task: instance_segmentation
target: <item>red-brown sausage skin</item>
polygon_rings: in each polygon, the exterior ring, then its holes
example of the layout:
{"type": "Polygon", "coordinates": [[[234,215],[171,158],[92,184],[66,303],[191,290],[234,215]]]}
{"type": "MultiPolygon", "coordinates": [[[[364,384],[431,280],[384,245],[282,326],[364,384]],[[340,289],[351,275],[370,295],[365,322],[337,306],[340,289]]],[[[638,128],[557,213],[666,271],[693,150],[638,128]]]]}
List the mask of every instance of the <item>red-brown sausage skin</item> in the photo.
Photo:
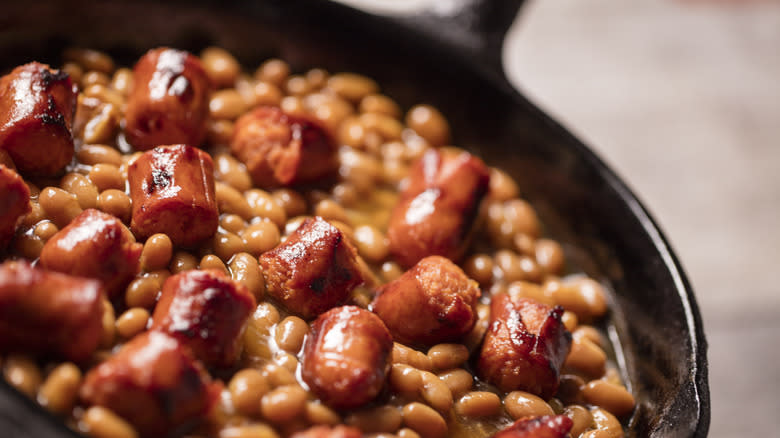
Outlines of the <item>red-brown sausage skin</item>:
{"type": "Polygon", "coordinates": [[[217,270],[189,270],[170,277],[165,281],[160,298],[155,309],[151,329],[162,331],[176,338],[191,348],[195,355],[207,365],[217,367],[228,367],[234,364],[240,353],[242,345],[241,341],[248,317],[254,311],[256,304],[255,298],[243,284],[234,281],[217,270]]]}
{"type": "Polygon", "coordinates": [[[337,166],[335,143],[324,129],[314,121],[284,113],[281,109],[274,107],[260,107],[239,118],[236,123],[231,145],[232,154],[245,164],[256,185],[263,188],[272,188],[316,181],[334,172],[337,166]]]}
{"type": "Polygon", "coordinates": [[[208,374],[199,362],[195,360],[189,348],[183,345],[176,339],[158,331],[148,331],[136,336],[117,353],[91,370],[86,376],[80,391],[81,399],[89,405],[97,405],[106,407],[127,420],[144,436],[168,436],[170,431],[196,422],[213,407],[219,396],[221,385],[212,382],[208,374]]]}
{"type": "Polygon", "coordinates": [[[362,434],[360,430],[354,427],[339,425],[333,426],[321,425],[319,426],[314,426],[302,431],[294,433],[290,438],[361,438],[362,434]]]}
{"type": "Polygon", "coordinates": [[[397,279],[381,287],[370,308],[384,321],[397,342],[413,345],[429,346],[437,343],[457,341],[471,330],[477,318],[476,305],[481,293],[477,283],[466,276],[460,268],[447,259],[439,256],[430,256],[423,259],[397,279]]]}
{"type": "Polygon", "coordinates": [[[390,364],[390,354],[393,344],[391,335],[380,319],[372,313],[355,306],[343,306],[331,310],[319,316],[313,324],[304,346],[302,362],[302,377],[312,390],[323,402],[336,409],[351,409],[362,405],[374,399],[382,389],[390,364]]]}
{"type": "Polygon", "coordinates": [[[493,295],[491,305],[491,320],[483,344],[477,367],[479,375],[486,381],[495,385],[503,391],[521,390],[532,393],[546,400],[552,397],[558,389],[560,368],[569,352],[572,338],[570,333],[563,324],[561,318],[563,310],[559,305],[553,308],[530,299],[513,299],[507,294],[502,293],[493,295]]]}
{"type": "Polygon", "coordinates": [[[209,113],[208,102],[211,85],[209,79],[198,58],[184,51],[167,48],[159,48],[148,51],[134,66],[133,86],[127,101],[125,134],[129,143],[139,150],[147,150],[160,145],[182,143],[194,145],[200,145],[206,133],[206,121],[209,113]]]}
{"type": "Polygon", "coordinates": [[[319,217],[307,219],[282,243],[272,250],[261,255],[259,262],[262,267],[268,293],[290,310],[306,319],[311,319],[324,312],[347,301],[352,290],[363,282],[362,272],[358,263],[356,250],[338,228],[319,217]]]}
{"type": "Polygon", "coordinates": [[[111,299],[121,294],[125,287],[139,271],[139,260],[143,245],[136,242],[132,234],[119,219],[109,214],[93,209],[86,209],[68,225],[51,237],[44,246],[40,256],[41,266],[47,269],[77,276],[94,278],[102,281],[111,299]]]}
{"type": "Polygon", "coordinates": [[[393,209],[388,227],[389,250],[399,264],[409,268],[427,255],[440,255],[457,262],[466,249],[480,204],[488,189],[490,176],[488,169],[481,160],[465,152],[430,149],[412,167],[407,185],[401,193],[399,202],[393,209]]]}
{"type": "Polygon", "coordinates": [[[573,425],[572,419],[565,415],[550,415],[546,416],[525,418],[518,420],[495,434],[492,438],[566,438],[573,425]]]}
{"type": "Polygon", "coordinates": [[[128,165],[128,179],[133,207],[132,212],[131,229],[138,238],[145,238],[157,233],[167,234],[175,245],[190,246],[212,236],[216,232],[218,224],[218,209],[216,200],[212,158],[207,153],[197,148],[185,145],[171,145],[158,147],[141,155],[128,165]]]}
{"type": "Polygon", "coordinates": [[[0,148],[6,151],[13,160],[19,172],[25,175],[52,176],[59,172],[72,159],[74,152],[74,145],[71,131],[77,96],[77,88],[65,72],[51,69],[48,65],[33,62],[15,68],[12,72],[0,79],[0,148]]]}
{"type": "Polygon", "coordinates": [[[105,294],[100,281],[76,277],[32,267],[26,262],[9,262],[0,265],[0,352],[19,351],[49,357],[58,357],[77,362],[87,359],[97,347],[102,333],[103,299],[105,294]]]}
{"type": "Polygon", "coordinates": [[[28,187],[20,175],[10,168],[0,163],[0,253],[8,245],[14,234],[18,224],[23,217],[31,211],[30,201],[29,203],[30,192],[28,187]]]}

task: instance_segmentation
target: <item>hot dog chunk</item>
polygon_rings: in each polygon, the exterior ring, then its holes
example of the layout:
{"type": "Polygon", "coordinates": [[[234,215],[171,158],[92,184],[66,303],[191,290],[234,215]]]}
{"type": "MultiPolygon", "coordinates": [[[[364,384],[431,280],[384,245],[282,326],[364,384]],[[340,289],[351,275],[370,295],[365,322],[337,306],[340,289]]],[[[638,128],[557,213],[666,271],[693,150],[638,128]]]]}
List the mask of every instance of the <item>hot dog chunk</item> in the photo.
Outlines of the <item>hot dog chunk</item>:
{"type": "Polygon", "coordinates": [[[321,314],[312,325],[312,329],[305,342],[302,363],[302,377],[312,390],[323,402],[337,409],[348,409],[357,407],[374,399],[382,389],[390,364],[390,354],[393,343],[390,333],[380,319],[372,313],[355,306],[342,306],[321,314]]]}
{"type": "Polygon", "coordinates": [[[331,427],[331,426],[322,425],[320,426],[314,426],[303,431],[297,432],[290,437],[293,438],[361,438],[362,434],[360,430],[354,427],[339,425],[331,427]]]}
{"type": "Polygon", "coordinates": [[[477,367],[480,376],[503,391],[523,390],[537,395],[546,400],[553,396],[558,390],[560,369],[570,349],[572,337],[561,321],[563,310],[559,305],[553,308],[530,299],[513,299],[509,295],[502,293],[493,296],[491,304],[491,321],[485,337],[477,367]]]}
{"type": "Polygon", "coordinates": [[[162,331],[176,338],[191,348],[195,355],[208,365],[219,367],[227,367],[233,364],[240,353],[242,336],[249,315],[255,310],[256,304],[254,297],[243,284],[234,281],[218,271],[207,271],[191,270],[169,277],[164,284],[161,295],[153,315],[152,329],[162,331]]]}
{"type": "Polygon", "coordinates": [[[20,173],[27,175],[52,176],[61,170],[71,159],[74,153],[74,145],[71,131],[76,102],[77,88],[66,73],[59,70],[52,69],[47,65],[33,62],[18,67],[0,79],[0,147],[10,155],[20,173]]]}
{"type": "Polygon", "coordinates": [[[328,133],[318,123],[296,116],[289,115],[275,107],[260,107],[238,119],[231,143],[231,152],[245,164],[256,185],[263,188],[271,188],[315,181],[333,172],[337,168],[336,146],[328,133]]]}
{"type": "Polygon", "coordinates": [[[125,133],[128,141],[138,150],[147,150],[160,145],[183,143],[199,146],[205,136],[208,113],[208,102],[211,85],[207,75],[198,58],[184,51],[167,48],[158,48],[148,51],[134,66],[133,86],[127,101],[125,133]]]}
{"type": "Polygon", "coordinates": [[[132,212],[131,229],[139,238],[145,238],[157,233],[167,234],[175,245],[190,246],[211,236],[216,232],[218,224],[218,213],[213,172],[213,161],[207,153],[199,149],[185,145],[159,146],[141,155],[128,166],[128,179],[133,207],[132,212]]]}
{"type": "Polygon", "coordinates": [[[565,415],[550,415],[547,416],[524,418],[517,421],[495,434],[492,438],[566,438],[573,425],[572,419],[565,415]]]}
{"type": "Polygon", "coordinates": [[[27,262],[5,262],[0,267],[0,352],[19,351],[40,355],[59,357],[78,362],[88,358],[97,347],[102,333],[103,299],[105,294],[99,281],[71,276],[32,267],[27,262]]]}
{"type": "Polygon", "coordinates": [[[389,248],[394,257],[402,266],[409,267],[428,255],[440,255],[457,262],[467,247],[472,228],[481,202],[488,189],[490,176],[488,169],[481,160],[465,152],[430,149],[412,167],[407,187],[401,192],[400,200],[392,212],[388,228],[389,248]]]}
{"type": "Polygon", "coordinates": [[[111,298],[117,296],[139,271],[139,260],[143,245],[136,242],[134,237],[121,221],[114,216],[94,209],[86,209],[69,224],[49,239],[41,252],[40,263],[44,268],[73,275],[98,279],[102,281],[111,298]]]}
{"type": "Polygon", "coordinates": [[[381,287],[378,291],[371,308],[387,326],[396,341],[413,345],[432,345],[437,343],[457,341],[472,329],[477,318],[476,305],[481,293],[476,282],[468,278],[460,268],[445,258],[438,256],[431,256],[423,259],[397,279],[381,287]]]}
{"type": "Polygon", "coordinates": [[[5,248],[12,238],[19,222],[31,209],[29,200],[30,194],[29,188],[19,174],[12,169],[0,163],[0,252],[5,248]]]}
{"type": "Polygon", "coordinates": [[[358,263],[356,250],[338,228],[319,217],[306,219],[295,232],[274,249],[263,254],[259,259],[266,282],[266,291],[291,311],[307,319],[313,318],[325,311],[346,302],[352,290],[363,282],[361,270],[358,263]]]}
{"type": "Polygon", "coordinates": [[[181,344],[177,339],[158,331],[149,331],[136,336],[117,353],[90,371],[86,376],[79,395],[87,404],[107,407],[134,425],[143,436],[168,436],[170,431],[197,421],[209,411],[218,398],[222,386],[212,382],[200,363],[195,360],[189,348],[181,344]]]}

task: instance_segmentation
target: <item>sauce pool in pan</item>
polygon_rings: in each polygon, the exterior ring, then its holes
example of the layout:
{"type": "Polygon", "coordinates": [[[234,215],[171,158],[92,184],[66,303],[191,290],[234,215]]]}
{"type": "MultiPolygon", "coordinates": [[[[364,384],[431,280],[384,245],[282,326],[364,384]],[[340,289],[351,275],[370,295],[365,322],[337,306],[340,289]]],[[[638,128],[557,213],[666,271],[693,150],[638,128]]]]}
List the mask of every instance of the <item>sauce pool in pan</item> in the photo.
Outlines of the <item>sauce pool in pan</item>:
{"type": "Polygon", "coordinates": [[[78,431],[95,438],[152,436],[279,437],[619,437],[635,403],[609,353],[613,349],[600,327],[609,309],[603,285],[572,270],[560,243],[544,236],[544,227],[510,175],[455,147],[445,116],[425,103],[404,110],[371,79],[354,73],[332,73],[316,68],[295,75],[283,60],[269,59],[253,71],[245,71],[230,53],[211,46],[198,56],[171,48],[150,49],[132,68],[115,66],[109,55],[86,49],[66,49],[60,69],[33,62],[12,70],[0,79],[0,271],[0,358],[4,379],[78,431]]]}

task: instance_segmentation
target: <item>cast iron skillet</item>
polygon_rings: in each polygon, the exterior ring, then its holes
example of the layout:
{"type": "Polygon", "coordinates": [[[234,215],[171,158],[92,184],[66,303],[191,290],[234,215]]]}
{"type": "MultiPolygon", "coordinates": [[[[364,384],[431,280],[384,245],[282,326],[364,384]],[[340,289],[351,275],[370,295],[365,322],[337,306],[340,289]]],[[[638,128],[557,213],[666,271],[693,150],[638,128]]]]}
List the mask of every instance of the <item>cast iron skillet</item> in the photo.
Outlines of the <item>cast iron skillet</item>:
{"type": "MultiPolygon", "coordinates": [[[[624,183],[589,149],[510,86],[501,68],[501,44],[523,0],[453,0],[448,14],[425,13],[406,17],[369,15],[334,3],[315,0],[238,1],[225,4],[215,1],[153,3],[146,0],[24,2],[16,0],[4,6],[0,24],[0,67],[4,72],[17,64],[37,60],[59,65],[61,48],[72,45],[105,49],[121,64],[130,65],[148,48],[165,45],[197,51],[210,44],[222,45],[250,67],[271,56],[282,57],[299,70],[320,65],[331,71],[355,71],[374,77],[404,108],[423,101],[436,105],[449,117],[457,144],[478,153],[489,164],[502,167],[516,177],[526,197],[537,207],[549,233],[564,243],[568,253],[586,272],[611,285],[613,309],[607,329],[618,348],[617,358],[639,405],[628,423],[629,436],[706,437],[710,415],[705,336],[693,293],[679,263],[654,221],[624,183]]],[[[72,437],[76,435],[4,382],[0,384],[0,432],[3,436],[72,437]]]]}

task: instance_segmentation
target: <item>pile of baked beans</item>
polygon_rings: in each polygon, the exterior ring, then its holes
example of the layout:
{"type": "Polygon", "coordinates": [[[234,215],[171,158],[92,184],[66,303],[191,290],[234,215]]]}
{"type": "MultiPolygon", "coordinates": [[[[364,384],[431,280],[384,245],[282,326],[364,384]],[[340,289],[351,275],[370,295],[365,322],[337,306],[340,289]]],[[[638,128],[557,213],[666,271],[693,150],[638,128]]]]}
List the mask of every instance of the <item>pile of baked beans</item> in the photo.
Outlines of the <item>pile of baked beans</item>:
{"type": "MultiPolygon", "coordinates": [[[[446,117],[426,103],[403,110],[374,80],[356,73],[333,73],[317,68],[295,74],[284,60],[270,59],[248,72],[225,50],[211,46],[197,56],[165,48],[147,53],[158,57],[150,73],[143,58],[135,68],[117,67],[109,55],[89,49],[67,49],[59,72],[44,66],[44,85],[69,80],[75,88],[74,115],[65,117],[75,150],[62,166],[41,170],[53,152],[26,163],[0,132],[0,172],[18,172],[30,194],[5,241],[4,271],[0,274],[0,315],[14,302],[12,272],[34,272],[53,284],[67,279],[45,277],[51,271],[102,281],[79,283],[78,290],[100,290],[94,347],[84,352],[69,344],[42,351],[0,341],[0,364],[5,380],[76,430],[94,438],[153,436],[244,438],[361,436],[410,438],[491,436],[518,420],[538,419],[567,425],[556,437],[619,437],[636,404],[608,352],[609,340],[596,326],[610,310],[603,285],[573,270],[560,243],[544,236],[544,227],[510,175],[453,146],[446,117]],[[171,359],[147,362],[165,368],[179,366],[203,384],[183,395],[170,388],[163,370],[147,371],[156,386],[145,396],[163,398],[166,431],[139,422],[100,384],[156,348],[171,359]],[[494,296],[512,316],[540,315],[540,325],[524,319],[523,339],[549,343],[542,358],[543,383],[507,378],[486,344],[501,346],[501,330],[517,330],[490,319],[494,296]],[[233,336],[218,347],[197,345],[201,331],[178,338],[160,334],[179,324],[175,308],[192,304],[182,297],[196,280],[235,299],[245,304],[204,303],[230,312],[208,316],[233,336]],[[320,384],[336,371],[323,357],[339,353],[327,336],[338,330],[341,342],[359,342],[372,357],[351,357],[344,366],[360,371],[370,363],[375,381],[367,396],[351,381],[348,397],[320,384]],[[416,289],[434,288],[442,298],[456,290],[468,316],[456,318],[457,327],[424,328],[424,335],[415,335],[416,289]],[[168,207],[174,214],[147,219],[163,201],[151,192],[182,184],[185,177],[214,188],[187,207],[168,207]],[[97,255],[97,266],[84,266],[101,250],[92,244],[69,253],[78,242],[79,231],[99,223],[122,237],[117,261],[108,252],[97,255]],[[326,279],[303,279],[315,295],[299,297],[285,287],[321,261],[330,270],[326,279]],[[300,156],[258,157],[254,135],[263,137],[274,149],[301,139],[300,156]],[[279,268],[297,245],[319,245],[304,267],[279,268]],[[153,102],[154,83],[167,74],[174,75],[162,92],[176,104],[153,102]],[[429,193],[457,198],[445,206],[420,202],[429,193]],[[446,210],[423,230],[419,216],[433,208],[446,210]],[[200,396],[208,403],[180,415],[178,405],[200,396]],[[446,231],[451,241],[430,243],[431,227],[446,231]],[[304,161],[290,173],[277,168],[300,157],[304,161]],[[151,120],[150,110],[183,112],[151,120]],[[291,139],[276,131],[286,122],[294,130],[291,139]],[[180,128],[195,119],[201,128],[180,128]],[[330,281],[343,297],[332,298],[330,281]],[[166,159],[180,167],[159,168],[166,159]],[[178,136],[153,130],[185,131],[178,136]],[[173,67],[163,70],[164,56],[173,67]],[[148,95],[138,104],[137,92],[148,95]],[[207,270],[202,279],[192,273],[207,270]]],[[[30,329],[59,331],[57,316],[30,329]]],[[[84,342],[77,331],[65,343],[88,343],[87,323],[83,323],[84,342]]],[[[0,321],[0,334],[18,335],[0,321]]],[[[58,94],[48,101],[66,105],[58,94]]]]}

